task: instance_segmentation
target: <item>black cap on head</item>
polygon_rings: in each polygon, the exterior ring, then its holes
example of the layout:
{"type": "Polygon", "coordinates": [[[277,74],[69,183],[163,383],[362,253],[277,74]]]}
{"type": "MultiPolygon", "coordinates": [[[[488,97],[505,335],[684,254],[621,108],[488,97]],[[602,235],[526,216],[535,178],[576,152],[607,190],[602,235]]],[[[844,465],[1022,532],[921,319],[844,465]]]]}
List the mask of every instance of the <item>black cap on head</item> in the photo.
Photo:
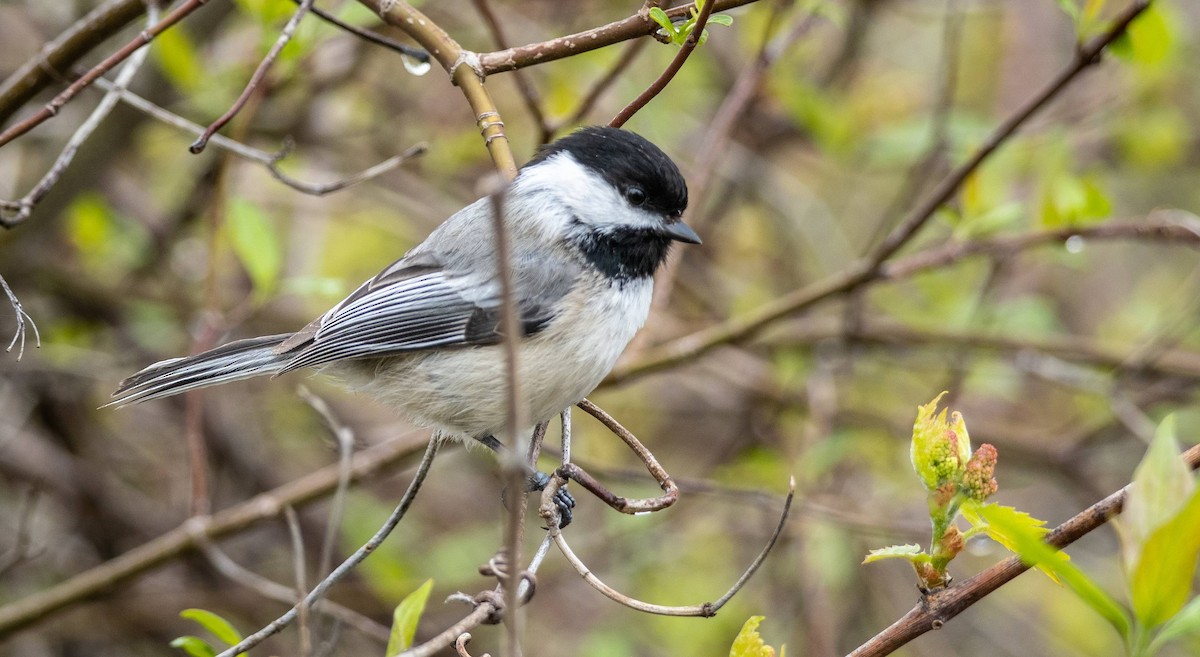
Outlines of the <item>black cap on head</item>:
{"type": "Polygon", "coordinates": [[[676,164],[659,148],[636,133],[604,126],[592,126],[583,128],[550,144],[542,146],[526,166],[533,165],[561,152],[569,153],[578,163],[594,171],[623,193],[632,186],[640,187],[646,196],[644,207],[663,216],[678,217],[687,207],[687,186],[676,164]]]}

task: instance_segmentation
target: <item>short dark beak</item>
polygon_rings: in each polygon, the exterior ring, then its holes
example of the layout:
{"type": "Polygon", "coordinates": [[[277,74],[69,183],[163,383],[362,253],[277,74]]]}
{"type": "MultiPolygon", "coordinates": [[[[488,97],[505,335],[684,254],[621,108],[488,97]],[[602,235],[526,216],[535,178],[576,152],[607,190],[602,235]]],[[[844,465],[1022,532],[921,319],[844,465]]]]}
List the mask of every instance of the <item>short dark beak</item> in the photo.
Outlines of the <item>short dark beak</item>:
{"type": "Polygon", "coordinates": [[[692,228],[680,221],[664,225],[663,230],[663,234],[673,240],[694,244],[701,244],[702,242],[700,237],[692,228]]]}

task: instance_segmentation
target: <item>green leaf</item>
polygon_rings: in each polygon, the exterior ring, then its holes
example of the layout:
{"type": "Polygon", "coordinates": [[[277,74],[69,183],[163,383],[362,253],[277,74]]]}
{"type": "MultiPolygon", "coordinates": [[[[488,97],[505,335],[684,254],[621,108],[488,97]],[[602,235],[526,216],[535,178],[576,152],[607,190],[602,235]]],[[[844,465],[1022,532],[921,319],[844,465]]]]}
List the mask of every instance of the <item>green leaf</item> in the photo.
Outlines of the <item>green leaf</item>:
{"type": "Polygon", "coordinates": [[[1164,625],[1161,630],[1151,643],[1146,653],[1150,654],[1156,654],[1162,645],[1179,638],[1200,633],[1200,597],[1196,597],[1164,625]]]}
{"type": "Polygon", "coordinates": [[[767,646],[757,630],[758,626],[764,620],[765,616],[751,616],[743,625],[732,645],[729,653],[729,657],[775,657],[775,651],[772,647],[767,646]]]}
{"type": "Polygon", "coordinates": [[[658,7],[652,7],[649,12],[649,17],[657,23],[670,36],[674,36],[677,31],[675,26],[665,11],[658,7]]]}
{"type": "MultiPolygon", "coordinates": [[[[1022,535],[1035,536],[1040,542],[1048,531],[1045,527],[1045,521],[1033,517],[1027,513],[1019,511],[1012,507],[993,503],[983,504],[969,500],[963,504],[960,511],[964,518],[974,526],[982,528],[990,538],[1012,552],[1020,554],[1018,547],[1022,535]],[[995,524],[990,520],[1001,516],[1002,522],[995,524]],[[1015,527],[1018,534],[1009,533],[1015,527]]],[[[1061,584],[1062,582],[1051,568],[1039,564],[1037,568],[1055,582],[1061,584]]],[[[1068,555],[1060,550],[1058,558],[1065,561],[1070,559],[1068,555]]]]}
{"type": "Polygon", "coordinates": [[[1041,225],[1050,228],[1057,228],[1095,223],[1108,217],[1111,213],[1111,203],[1098,183],[1092,179],[1063,174],[1055,178],[1048,184],[1043,193],[1041,225]]]}
{"type": "Polygon", "coordinates": [[[1060,8],[1071,20],[1073,24],[1078,24],[1080,17],[1080,9],[1075,0],[1055,0],[1060,8]]]}
{"type": "Polygon", "coordinates": [[[1135,614],[1145,627],[1150,628],[1163,624],[1183,608],[1188,599],[1200,549],[1200,490],[1196,490],[1182,508],[1167,522],[1152,532],[1142,545],[1131,579],[1132,601],[1135,614]]]}
{"type": "Polygon", "coordinates": [[[707,24],[711,25],[715,24],[716,25],[731,26],[733,23],[733,17],[725,14],[712,14],[708,19],[707,24]]]}
{"type": "Polygon", "coordinates": [[[254,285],[256,296],[260,302],[266,299],[276,288],[282,268],[282,249],[272,221],[259,207],[243,198],[231,201],[227,220],[230,236],[234,250],[254,285]]]}
{"type": "Polygon", "coordinates": [[[921,547],[916,544],[906,544],[904,545],[895,545],[879,549],[871,550],[862,562],[864,564],[892,558],[901,558],[910,561],[914,561],[923,554],[921,547]]]}
{"type": "Polygon", "coordinates": [[[179,90],[186,93],[194,92],[201,82],[204,71],[193,42],[185,31],[177,28],[164,31],[155,39],[151,53],[164,76],[179,90]]]}
{"type": "Polygon", "coordinates": [[[229,621],[214,613],[203,609],[192,608],[181,611],[179,615],[183,618],[194,621],[222,641],[230,645],[236,644],[242,640],[242,636],[229,621]]]}
{"type": "Polygon", "coordinates": [[[1144,66],[1155,66],[1166,60],[1175,44],[1174,34],[1172,32],[1171,20],[1160,7],[1158,3],[1154,3],[1139,15],[1123,34],[1109,46],[1110,51],[1115,55],[1132,63],[1144,66]]]}
{"type": "Polygon", "coordinates": [[[1124,511],[1118,522],[1121,529],[1126,567],[1132,572],[1142,545],[1154,531],[1171,521],[1193,493],[1195,482],[1189,468],[1179,457],[1180,450],[1176,437],[1174,416],[1169,415],[1160,422],[1150,446],[1134,473],[1124,511]]]}
{"type": "Polygon", "coordinates": [[[1130,634],[1132,625],[1128,612],[1075,565],[1065,558],[1062,552],[1045,543],[1041,533],[1030,528],[1028,523],[1020,518],[1021,514],[1007,507],[990,504],[975,507],[980,517],[988,523],[990,534],[994,531],[1013,543],[1011,549],[1027,563],[1046,569],[1075,592],[1078,597],[1104,618],[1125,638],[1130,634]]]}
{"type": "Polygon", "coordinates": [[[412,646],[418,624],[432,589],[433,580],[429,579],[414,591],[403,599],[395,609],[393,615],[393,622],[386,651],[386,657],[393,657],[412,646]]]}
{"type": "Polygon", "coordinates": [[[216,653],[215,649],[202,639],[198,637],[189,635],[175,638],[168,644],[172,647],[182,650],[192,657],[215,657],[216,653]]]}

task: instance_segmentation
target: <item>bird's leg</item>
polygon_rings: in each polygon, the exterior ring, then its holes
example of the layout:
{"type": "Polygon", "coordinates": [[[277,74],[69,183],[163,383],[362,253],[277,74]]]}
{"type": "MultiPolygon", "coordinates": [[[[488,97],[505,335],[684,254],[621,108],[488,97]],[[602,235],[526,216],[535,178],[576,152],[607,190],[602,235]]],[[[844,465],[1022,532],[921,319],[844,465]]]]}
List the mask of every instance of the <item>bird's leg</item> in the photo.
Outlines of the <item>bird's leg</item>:
{"type": "MultiPolygon", "coordinates": [[[[566,527],[572,520],[575,500],[565,488],[559,488],[555,493],[554,500],[562,519],[559,527],[566,527]]],[[[546,473],[536,470],[531,466],[522,462],[522,466],[527,472],[525,492],[536,492],[544,490],[551,480],[551,476],[546,473]]],[[[508,453],[508,448],[491,434],[474,438],[497,454],[501,458],[505,458],[508,453]]]]}

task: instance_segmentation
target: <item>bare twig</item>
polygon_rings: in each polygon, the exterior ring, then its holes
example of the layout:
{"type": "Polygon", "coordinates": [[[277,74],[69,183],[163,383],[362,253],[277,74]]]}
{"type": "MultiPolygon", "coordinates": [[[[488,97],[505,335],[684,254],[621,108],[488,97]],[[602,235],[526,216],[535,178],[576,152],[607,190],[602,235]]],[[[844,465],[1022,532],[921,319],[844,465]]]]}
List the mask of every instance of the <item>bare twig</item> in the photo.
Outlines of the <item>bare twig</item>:
{"type": "MultiPolygon", "coordinates": [[[[57,612],[100,593],[183,554],[195,550],[202,539],[213,540],[239,532],[280,514],[285,505],[300,505],[313,501],[335,489],[340,475],[338,466],[331,465],[210,516],[191,518],[180,526],[122,555],[55,585],[0,607],[0,638],[26,626],[49,619],[57,612]]],[[[352,477],[356,481],[381,473],[390,466],[412,455],[425,446],[424,442],[409,440],[394,440],[362,451],[355,456],[352,477]]]]}
{"type": "Polygon", "coordinates": [[[310,606],[305,603],[304,597],[307,590],[306,563],[304,544],[299,519],[293,507],[288,506],[284,508],[284,515],[291,539],[294,585],[292,603],[297,605],[299,609],[298,617],[299,621],[300,646],[299,653],[302,657],[308,657],[311,652],[310,606]]]}
{"type": "MultiPolygon", "coordinates": [[[[394,169],[411,159],[425,154],[429,147],[423,143],[418,143],[400,154],[387,159],[364,170],[344,178],[326,183],[318,183],[299,180],[284,173],[278,164],[290,154],[292,149],[289,141],[278,153],[270,153],[247,145],[219,134],[215,134],[210,137],[209,143],[241,157],[265,165],[276,180],[296,190],[310,195],[323,196],[369,180],[394,169]]],[[[204,132],[204,127],[169,111],[134,93],[124,89],[120,95],[122,101],[156,119],[181,130],[197,136],[204,132]]],[[[113,84],[100,77],[95,84],[104,89],[113,89],[113,84]]]]}
{"type": "Polygon", "coordinates": [[[404,516],[420,488],[428,472],[442,437],[436,432],[429,442],[424,455],[406,491],[395,509],[385,522],[369,540],[352,555],[344,561],[307,594],[301,602],[271,623],[219,654],[218,657],[234,657],[256,646],[267,638],[281,630],[295,620],[299,613],[300,608],[310,606],[324,597],[326,591],[334,584],[339,581],[380,545],[404,516]]]}
{"type": "Polygon", "coordinates": [[[15,314],[16,328],[14,335],[5,351],[10,353],[15,346],[20,345],[17,357],[18,362],[23,356],[26,342],[26,322],[33,331],[36,347],[40,349],[40,333],[33,319],[23,307],[21,303],[4,278],[0,274],[0,286],[3,290],[15,314]]]}
{"type": "MultiPolygon", "coordinates": [[[[664,492],[661,496],[644,499],[629,499],[615,495],[579,466],[564,458],[564,462],[556,473],[556,478],[561,478],[560,487],[567,479],[575,481],[615,510],[629,514],[637,514],[658,511],[673,505],[678,499],[678,487],[654,456],[634,435],[614,418],[589,400],[585,399],[576,404],[583,410],[598,420],[623,441],[635,453],[664,492]]],[[[553,498],[544,496],[544,502],[553,498]]],[[[552,504],[549,511],[554,511],[552,504]]]]}
{"type": "Polygon", "coordinates": [[[149,43],[157,36],[205,4],[209,0],[188,0],[170,13],[165,18],[144,30],[137,37],[95,66],[57,95],[44,107],[26,119],[12,126],[0,134],[0,147],[31,130],[38,125],[57,115],[60,109],[80,92],[109,70],[149,43]]]}
{"type": "Polygon", "coordinates": [[[279,36],[254,72],[246,86],[230,108],[220,117],[206,128],[199,137],[189,147],[189,151],[195,155],[203,152],[210,137],[222,128],[240,112],[264,78],[281,51],[292,38],[300,22],[312,7],[314,0],[301,0],[297,9],[281,31],[279,36]]]}
{"type": "MultiPolygon", "coordinates": [[[[717,600],[696,605],[682,606],[665,606],[638,600],[620,592],[600,580],[572,550],[555,522],[552,514],[546,518],[550,525],[550,533],[559,549],[584,580],[607,597],[619,603],[636,610],[657,615],[710,617],[716,614],[749,580],[765,560],[781,534],[786,523],[795,494],[795,482],[793,477],[789,482],[789,491],[778,523],[767,543],[748,567],[730,589],[717,600]]],[[[558,478],[554,478],[543,494],[543,500],[548,500],[558,485],[558,478]]]]}
{"type": "MultiPolygon", "coordinates": [[[[1030,566],[1014,556],[1000,562],[960,584],[948,587],[925,597],[911,610],[889,627],[850,653],[850,657],[881,657],[889,654],[921,635],[933,629],[937,629],[969,607],[1030,568],[1030,566]]],[[[1064,548],[1103,524],[1121,512],[1129,490],[1127,486],[1081,512],[1057,527],[1046,536],[1046,542],[1057,548],[1064,548]]],[[[1200,444],[1186,451],[1182,457],[1193,470],[1200,466],[1200,444]]]]}
{"type": "Polygon", "coordinates": [[[345,500],[350,481],[353,450],[355,440],[353,431],[338,419],[326,401],[312,392],[306,386],[299,386],[298,393],[323,419],[337,442],[339,458],[338,460],[339,476],[337,487],[331,500],[330,509],[317,572],[323,574],[327,572],[331,565],[334,551],[345,508],[345,500]]]}
{"type": "MultiPolygon", "coordinates": [[[[520,580],[521,546],[527,497],[526,484],[527,466],[520,456],[528,450],[521,450],[517,442],[522,427],[526,426],[528,413],[521,389],[518,357],[520,341],[524,335],[517,307],[512,269],[510,238],[504,215],[505,189],[502,182],[491,195],[493,228],[496,245],[496,263],[501,293],[500,331],[505,361],[506,409],[506,430],[509,449],[500,455],[507,487],[507,517],[504,552],[509,564],[505,577],[500,578],[503,584],[506,615],[506,656],[517,657],[521,654],[518,602],[518,589],[520,580]]],[[[528,456],[531,460],[537,456],[530,452],[528,456]]]]}
{"type": "MultiPolygon", "coordinates": [[[[143,64],[148,54],[148,49],[143,49],[133,54],[119,72],[113,84],[113,89],[107,92],[97,106],[71,137],[51,167],[34,188],[18,201],[14,202],[0,201],[0,226],[11,228],[25,221],[30,215],[34,208],[57,183],[81,147],[109,114],[119,101],[120,93],[131,81],[143,64]],[[5,216],[5,210],[12,212],[11,216],[5,216]]],[[[150,2],[146,20],[153,26],[158,20],[159,10],[157,2],[150,2]]]]}
{"type": "Polygon", "coordinates": [[[717,3],[713,1],[705,2],[697,16],[693,30],[685,40],[679,51],[659,77],[645,90],[616,115],[609,123],[610,127],[620,128],[637,112],[644,107],[668,85],[684,64],[699,43],[702,36],[709,17],[717,3]]]}

